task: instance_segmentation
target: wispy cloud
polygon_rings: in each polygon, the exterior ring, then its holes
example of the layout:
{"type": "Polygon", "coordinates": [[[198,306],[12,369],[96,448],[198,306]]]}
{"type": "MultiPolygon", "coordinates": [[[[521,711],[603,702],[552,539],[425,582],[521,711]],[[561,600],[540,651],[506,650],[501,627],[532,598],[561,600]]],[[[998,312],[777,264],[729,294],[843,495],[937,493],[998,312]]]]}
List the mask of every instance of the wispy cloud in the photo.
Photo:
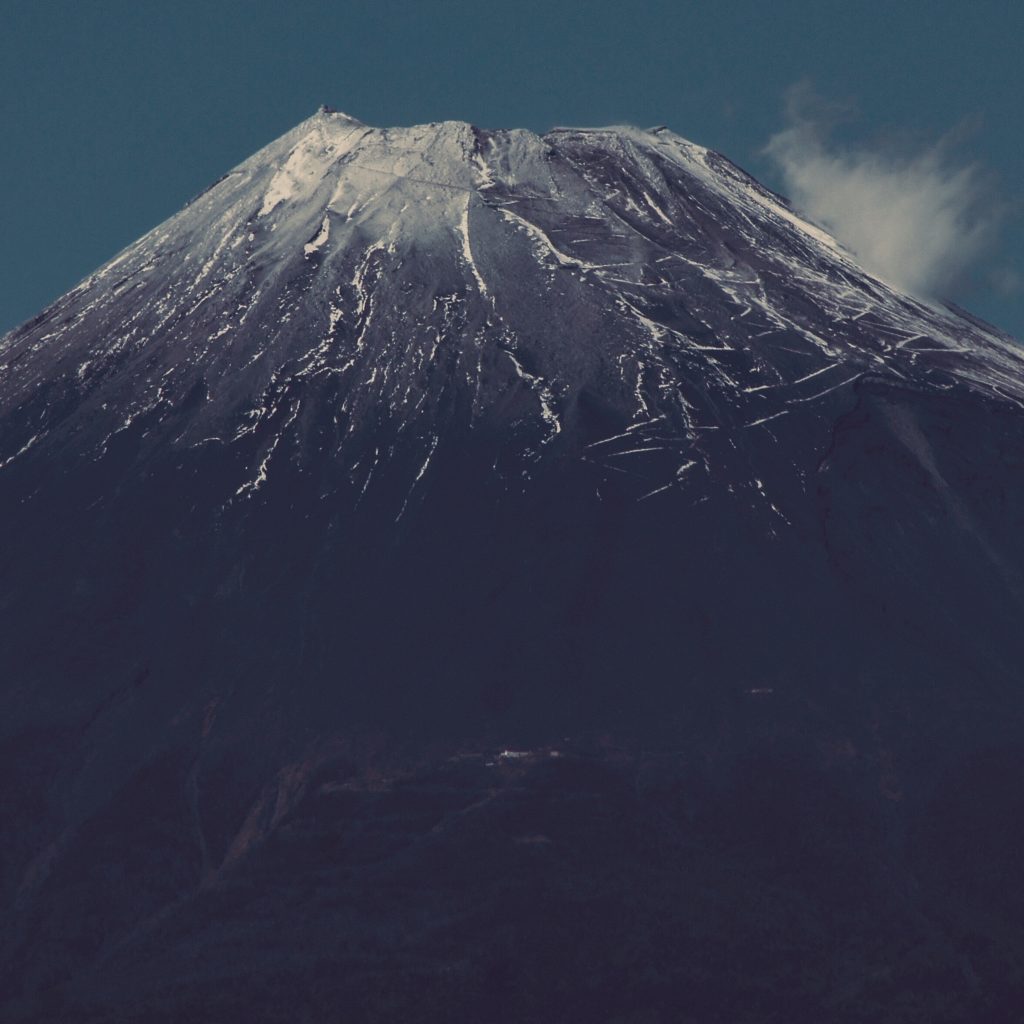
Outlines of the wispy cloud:
{"type": "Polygon", "coordinates": [[[834,142],[834,127],[850,111],[823,102],[805,82],[791,89],[787,101],[787,127],[773,136],[765,150],[781,170],[789,197],[802,212],[828,229],[859,258],[864,267],[899,288],[920,295],[943,297],[977,264],[991,245],[1003,210],[994,199],[990,178],[978,164],[958,160],[954,135],[912,153],[887,145],[842,146],[834,142]]]}

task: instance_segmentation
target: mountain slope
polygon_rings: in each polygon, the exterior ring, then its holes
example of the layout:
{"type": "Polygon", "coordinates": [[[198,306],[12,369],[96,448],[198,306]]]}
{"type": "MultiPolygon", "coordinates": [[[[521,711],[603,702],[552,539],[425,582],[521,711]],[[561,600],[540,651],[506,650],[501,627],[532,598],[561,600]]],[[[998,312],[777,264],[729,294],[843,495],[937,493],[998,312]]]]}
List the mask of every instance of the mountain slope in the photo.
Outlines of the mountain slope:
{"type": "MultiPolygon", "coordinates": [[[[552,803],[580,828],[555,843],[564,859],[550,879],[568,901],[580,840],[604,819],[581,794],[603,791],[651,844],[650,873],[618,890],[637,944],[653,925],[648,897],[699,848],[697,886],[721,887],[714,849],[736,862],[737,893],[775,884],[815,919],[791,924],[804,942],[837,911],[801,878],[784,833],[808,829],[823,879],[852,868],[834,849],[852,834],[866,862],[863,892],[938,950],[936,964],[960,963],[955,929],[1007,935],[1017,918],[987,924],[994,898],[979,882],[956,924],[922,917],[920,836],[933,836],[938,890],[956,876],[955,840],[941,819],[959,820],[1021,752],[1022,463],[1024,366],[1016,343],[960,312],[902,294],[866,273],[834,240],[724,158],[661,129],[557,129],[544,136],[451,123],[381,130],[324,110],[244,163],[0,344],[0,502],[11,539],[0,572],[4,787],[11,826],[2,853],[4,890],[18,922],[4,941],[4,989],[27,1016],[73,1005],[82,1019],[115,1017],[125,963],[151,979],[130,998],[150,1007],[210,933],[206,913],[237,886],[285,912],[298,867],[335,849],[328,906],[367,864],[420,878],[423,956],[432,912],[471,945],[495,920],[451,924],[458,900],[438,879],[433,835],[461,862],[478,841],[453,839],[504,786],[534,814],[552,803]],[[362,862],[348,844],[388,824],[362,862]],[[544,767],[555,749],[573,765],[567,778],[544,767]],[[469,776],[422,776],[469,758],[469,776]],[[814,826],[807,806],[850,810],[814,826]],[[731,813],[761,837],[753,846],[727,822],[731,813]],[[366,794],[413,792],[394,809],[366,794]],[[179,953],[156,968],[148,942],[179,953]],[[975,777],[960,796],[939,780],[975,777]],[[123,902],[102,877],[123,876],[123,902]]],[[[976,1007],[979,970],[1013,988],[1005,962],[985,952],[949,1005],[976,1007]]],[[[480,994],[448,1018],[490,1010],[487,980],[453,953],[424,971],[467,970],[480,994]]],[[[621,835],[582,870],[600,903],[604,873],[625,868],[621,835]]],[[[815,1012],[866,990],[837,979],[799,997],[815,1012]]],[[[999,799],[976,825],[1011,866],[999,799]]],[[[408,995],[421,975],[392,948],[380,968],[408,995]]],[[[665,980],[651,1012],[674,1013],[697,981],[665,980]]],[[[240,969],[229,940],[207,966],[214,988],[240,969]]],[[[525,857],[547,848],[540,830],[506,836],[525,857]]],[[[237,992],[217,1013],[249,1013],[259,1000],[237,992]]],[[[521,961],[530,921],[507,940],[510,963],[521,961]]],[[[353,981],[367,1019],[392,1019],[353,981]]],[[[245,908],[238,933],[271,937],[245,908]]],[[[398,928],[385,909],[358,929],[398,928]]],[[[502,908],[504,896],[477,890],[485,906],[502,908]]],[[[763,992],[741,1012],[775,1005],[763,992]]],[[[518,861],[508,870],[550,877],[518,861]]],[[[329,910],[324,933],[345,925],[329,910]]]]}
{"type": "Polygon", "coordinates": [[[225,502],[261,489],[263,460],[246,462],[252,436],[260,453],[283,441],[305,457],[316,404],[299,389],[347,396],[330,439],[345,466],[349,447],[384,430],[409,433],[452,415],[454,428],[502,426],[519,414],[534,444],[551,443],[569,426],[557,449],[591,438],[574,419],[582,394],[593,391],[638,430],[660,414],[693,444],[699,431],[757,427],[871,373],[942,390],[958,385],[1011,403],[1020,399],[1019,354],[1008,340],[950,313],[896,294],[862,272],[828,235],[806,223],[726,160],[661,130],[558,130],[542,139],[525,132],[488,133],[455,123],[376,131],[338,114],[320,113],[245,163],[5,342],[4,411],[24,424],[4,442],[8,465],[76,428],[75,452],[96,457],[144,416],[149,446],[236,445],[249,478],[224,480],[225,502]],[[161,423],[190,396],[203,398],[182,432],[161,423]],[[457,388],[468,409],[437,408],[457,388]],[[511,410],[495,409],[508,390],[515,391],[511,410]],[[34,391],[48,391],[49,409],[34,391]]]}

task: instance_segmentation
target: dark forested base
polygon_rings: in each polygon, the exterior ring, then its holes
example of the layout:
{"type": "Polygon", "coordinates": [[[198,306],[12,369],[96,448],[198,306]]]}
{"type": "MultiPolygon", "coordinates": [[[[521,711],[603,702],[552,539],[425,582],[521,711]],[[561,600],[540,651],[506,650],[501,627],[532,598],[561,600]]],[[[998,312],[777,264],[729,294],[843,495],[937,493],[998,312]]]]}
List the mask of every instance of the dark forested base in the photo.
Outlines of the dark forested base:
{"type": "Polygon", "coordinates": [[[14,954],[4,980],[5,1021],[363,1022],[526,1021],[663,1022],[1010,1022],[1024,995],[1024,867],[1019,857],[1021,798],[1006,782],[1024,770],[1024,747],[1007,743],[960,759],[934,756],[935,782],[904,793],[883,724],[873,750],[770,733],[768,696],[749,695],[747,742],[723,735],[696,751],[637,754],[595,740],[532,751],[468,754],[392,777],[359,771],[341,756],[294,770],[289,809],[263,838],[254,822],[246,857],[204,878],[201,860],[188,842],[190,767],[181,755],[155,759],[95,820],[72,837],[40,900],[8,920],[5,943],[14,954]]]}

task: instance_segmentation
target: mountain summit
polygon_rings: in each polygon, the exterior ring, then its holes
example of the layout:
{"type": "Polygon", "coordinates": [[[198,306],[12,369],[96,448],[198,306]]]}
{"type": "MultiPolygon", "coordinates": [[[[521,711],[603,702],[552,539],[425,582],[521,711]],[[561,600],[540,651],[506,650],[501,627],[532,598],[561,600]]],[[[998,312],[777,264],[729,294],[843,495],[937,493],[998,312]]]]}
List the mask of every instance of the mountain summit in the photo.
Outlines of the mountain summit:
{"type": "Polygon", "coordinates": [[[223,476],[224,502],[262,490],[276,461],[350,468],[367,443],[398,437],[425,456],[451,432],[518,429],[521,443],[503,446],[522,453],[553,445],[558,457],[581,455],[597,438],[584,420],[588,400],[640,435],[658,421],[700,472],[676,477],[686,459],[626,460],[629,471],[671,493],[701,491],[697,478],[725,469],[706,447],[740,450],[755,467],[757,442],[788,425],[777,421],[867,378],[914,381],[939,392],[956,386],[1011,404],[1020,396],[1020,352],[1009,340],[961,315],[903,296],[862,272],[837,243],[724,158],[661,129],[558,129],[541,138],[527,131],[486,132],[458,122],[375,130],[343,114],[321,112],[241,165],[30,323],[4,340],[5,467],[58,443],[73,430],[75,454],[90,462],[132,437],[144,419],[144,449],[194,451],[206,444],[221,446],[236,468],[223,476]],[[185,422],[171,422],[190,396],[196,401],[185,422]],[[328,428],[321,417],[330,396],[339,398],[328,428]],[[42,385],[51,396],[47,407],[32,392],[42,385]]]}
{"type": "Polygon", "coordinates": [[[866,272],[835,240],[725,158],[659,127],[488,131],[458,121],[380,130],[326,108],[250,158],[0,344],[0,501],[9,540],[0,574],[3,784],[9,823],[2,845],[4,892],[16,920],[0,946],[0,988],[23,1019],[122,1020],[126,1004],[222,1021],[261,1007],[284,1021],[295,984],[308,994],[308,1019],[347,1005],[347,1019],[677,1019],[688,998],[711,1021],[742,963],[746,995],[722,1019],[849,1019],[834,1008],[885,1006],[916,967],[899,952],[909,933],[928,946],[936,977],[957,964],[949,1005],[989,1009],[1020,983],[996,952],[958,953],[963,936],[1022,927],[1018,918],[978,924],[998,901],[953,834],[970,817],[1010,887],[1022,879],[997,823],[1012,810],[995,789],[1024,756],[1022,665],[1024,361],[1017,343],[960,311],[902,293],[866,272]],[[840,920],[853,936],[808,989],[779,958],[758,960],[737,934],[718,932],[710,892],[743,907],[772,885],[782,903],[763,924],[782,948],[840,920]],[[309,900],[309,931],[283,959],[259,960],[291,908],[309,900]],[[668,951],[647,989],[610,951],[618,927],[628,948],[668,951]],[[543,934],[565,940],[549,952],[584,1001],[575,1005],[529,946],[543,934]],[[499,876],[557,907],[524,918],[499,876]],[[954,878],[966,891],[964,906],[921,909],[954,878]],[[259,961],[267,991],[224,988],[259,961]],[[685,958],[719,942],[723,962],[705,971],[685,958]],[[882,940],[856,914],[864,900],[885,918],[882,940]],[[493,869],[462,883],[445,873],[464,861],[493,869]],[[843,959],[855,943],[869,966],[841,979],[843,959]],[[563,959],[587,935],[587,966],[563,959]],[[665,882],[685,867],[696,872],[684,891],[665,882]],[[395,893],[416,907],[401,925],[395,893]],[[352,909],[365,886],[379,902],[352,909]]]}

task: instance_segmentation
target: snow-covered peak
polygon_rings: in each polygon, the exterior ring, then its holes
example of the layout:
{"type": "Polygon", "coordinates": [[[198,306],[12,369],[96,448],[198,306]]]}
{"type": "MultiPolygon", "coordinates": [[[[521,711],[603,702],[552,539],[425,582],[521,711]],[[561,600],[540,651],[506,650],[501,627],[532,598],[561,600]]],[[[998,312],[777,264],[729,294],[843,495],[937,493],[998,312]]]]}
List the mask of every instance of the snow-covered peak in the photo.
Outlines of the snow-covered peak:
{"type": "MultiPolygon", "coordinates": [[[[524,130],[485,130],[459,120],[377,129],[339,112],[321,110],[232,170],[182,211],[125,250],[33,322],[0,342],[4,409],[20,409],[44,379],[81,397],[69,406],[52,403],[6,435],[0,462],[8,466],[49,443],[64,407],[83,419],[92,458],[140,421],[197,393],[206,396],[182,426],[150,425],[146,437],[186,447],[259,443],[225,491],[238,499],[263,492],[287,435],[308,436],[311,402],[293,390],[331,384],[332,445],[342,464],[366,458],[364,446],[384,431],[415,439],[411,481],[427,475],[443,432],[489,425],[497,437],[511,430],[525,459],[583,451],[594,439],[582,409],[595,397],[624,428],[668,419],[688,441],[671,469],[641,474],[638,498],[678,492],[737,452],[749,463],[751,438],[798,422],[797,412],[830,408],[869,374],[939,391],[963,387],[1001,402],[1024,404],[1020,353],[1009,340],[968,319],[901,294],[865,272],[831,237],[722,156],[660,127],[557,128],[543,135],[524,130]],[[722,447],[711,456],[711,432],[720,432],[722,447]],[[128,383],[128,409],[113,393],[128,383]]],[[[771,473],[747,470],[744,482],[761,494],[771,473]]]]}

